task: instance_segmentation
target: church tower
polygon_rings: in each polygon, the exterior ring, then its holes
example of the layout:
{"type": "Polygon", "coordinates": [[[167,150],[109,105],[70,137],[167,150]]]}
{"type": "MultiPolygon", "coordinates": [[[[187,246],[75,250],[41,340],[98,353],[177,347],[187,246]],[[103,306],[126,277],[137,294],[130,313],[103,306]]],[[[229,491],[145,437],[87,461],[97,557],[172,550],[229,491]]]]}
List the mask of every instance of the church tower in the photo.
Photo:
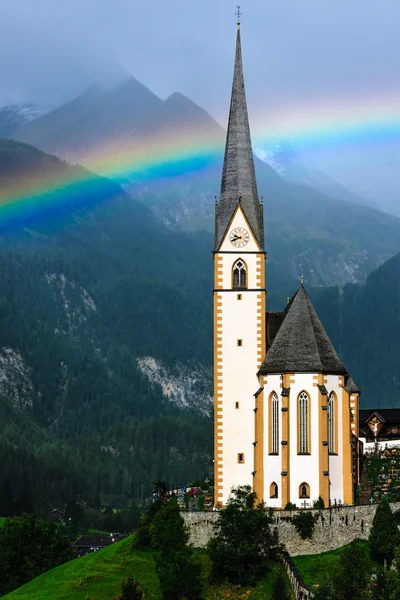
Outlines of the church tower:
{"type": "MultiPolygon", "coordinates": [[[[258,196],[247,109],[242,62],[240,27],[238,23],[233,83],[223,169],[220,198],[216,206],[215,226],[214,277],[214,454],[215,505],[225,505],[232,487],[240,485],[254,485],[257,450],[255,439],[257,420],[254,397],[259,387],[257,374],[264,358],[266,349],[265,322],[266,301],[263,208],[258,196]]],[[[257,418],[262,418],[261,411],[257,418]]]]}
{"type": "Polygon", "coordinates": [[[315,310],[303,284],[281,313],[266,313],[265,265],[263,207],[258,198],[243,75],[240,29],[238,22],[235,64],[220,197],[216,207],[215,226],[214,275],[214,447],[215,506],[225,506],[232,487],[251,485],[260,500],[272,507],[282,509],[290,502],[300,507],[310,507],[320,496],[326,506],[337,503],[354,504],[354,489],[358,482],[358,414],[359,390],[340,360],[315,310]]]}

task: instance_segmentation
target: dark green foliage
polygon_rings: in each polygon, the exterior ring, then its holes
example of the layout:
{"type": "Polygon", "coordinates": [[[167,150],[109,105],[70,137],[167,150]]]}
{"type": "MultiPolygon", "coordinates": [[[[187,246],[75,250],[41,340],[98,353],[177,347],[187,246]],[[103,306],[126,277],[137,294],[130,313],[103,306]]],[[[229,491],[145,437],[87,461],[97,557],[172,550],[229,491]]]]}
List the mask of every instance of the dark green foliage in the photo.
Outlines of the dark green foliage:
{"type": "Polygon", "coordinates": [[[44,572],[69,560],[74,557],[70,544],[63,531],[62,527],[46,520],[36,518],[32,516],[24,516],[16,519],[6,520],[0,531],[0,594],[5,594],[19,587],[44,572]]]}
{"type": "Polygon", "coordinates": [[[334,573],[329,573],[327,579],[314,593],[314,600],[362,600],[369,597],[369,586],[371,567],[370,560],[366,548],[357,543],[357,540],[347,546],[340,556],[339,563],[334,573]]]}
{"type": "Polygon", "coordinates": [[[156,559],[156,568],[164,600],[202,600],[201,564],[194,558],[192,548],[188,546],[189,535],[186,529],[182,518],[179,513],[179,509],[175,506],[163,505],[154,518],[150,528],[153,547],[160,550],[160,555],[156,559]]]}
{"type": "Polygon", "coordinates": [[[146,512],[142,516],[140,520],[139,526],[135,537],[134,544],[135,547],[141,549],[147,549],[152,547],[152,542],[151,527],[154,519],[163,506],[162,501],[158,500],[159,501],[151,502],[146,512]]]}
{"type": "Polygon", "coordinates": [[[117,600],[143,600],[143,594],[137,582],[134,580],[132,575],[129,575],[128,579],[122,583],[122,591],[117,600]]]}
{"type": "Polygon", "coordinates": [[[380,502],[376,509],[370,533],[369,540],[372,556],[382,562],[386,560],[391,563],[393,559],[396,547],[400,546],[400,533],[394,516],[387,499],[383,498],[380,502]]]}
{"type": "Polygon", "coordinates": [[[232,492],[225,509],[220,512],[220,517],[215,526],[215,537],[208,543],[208,550],[212,562],[211,579],[217,583],[227,580],[233,584],[242,585],[255,585],[260,578],[267,572],[269,560],[275,557],[279,549],[277,536],[276,532],[271,532],[271,517],[269,511],[262,505],[255,506],[256,497],[249,486],[241,486],[232,492]]]}
{"type": "Polygon", "coordinates": [[[317,515],[314,515],[310,512],[302,511],[304,512],[299,512],[291,519],[298,533],[302,539],[312,539],[315,527],[315,524],[318,517],[317,515]]]}
{"type": "Polygon", "coordinates": [[[378,577],[373,596],[374,600],[399,600],[400,596],[400,548],[396,548],[395,554],[392,568],[387,570],[378,577]]]}
{"type": "Polygon", "coordinates": [[[292,600],[292,596],[288,588],[288,584],[287,579],[284,575],[283,569],[278,569],[273,582],[271,593],[270,600],[292,600]]]}
{"type": "Polygon", "coordinates": [[[285,507],[284,510],[296,510],[296,504],[292,503],[293,502],[288,502],[285,507]]]}
{"type": "Polygon", "coordinates": [[[323,509],[325,508],[325,504],[323,499],[320,495],[317,500],[314,503],[314,508],[319,509],[323,509]]]}

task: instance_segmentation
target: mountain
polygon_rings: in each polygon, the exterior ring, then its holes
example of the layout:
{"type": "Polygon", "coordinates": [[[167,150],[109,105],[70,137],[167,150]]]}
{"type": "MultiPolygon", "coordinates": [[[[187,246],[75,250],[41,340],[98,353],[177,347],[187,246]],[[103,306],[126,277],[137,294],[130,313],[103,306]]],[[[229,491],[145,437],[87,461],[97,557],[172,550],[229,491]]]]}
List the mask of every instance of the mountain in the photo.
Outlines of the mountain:
{"type": "Polygon", "coordinates": [[[0,137],[7,137],[24,125],[37,118],[48,111],[50,109],[33,104],[10,104],[0,107],[0,137]]]}
{"type": "Polygon", "coordinates": [[[100,86],[93,86],[83,94],[69,102],[13,131],[13,138],[36,146],[44,151],[60,156],[74,162],[86,163],[85,157],[102,145],[107,146],[120,141],[128,135],[134,133],[139,123],[148,118],[162,103],[160,99],[132,76],[110,88],[104,88],[100,86]]]}
{"type": "Polygon", "coordinates": [[[397,254],[369,275],[365,285],[347,284],[341,294],[337,287],[313,292],[313,299],[316,308],[331,338],[345,365],[350,371],[357,385],[362,390],[361,401],[363,407],[383,408],[399,407],[400,397],[400,353],[399,349],[400,323],[400,254],[397,254]]]}
{"type": "MultiPolygon", "coordinates": [[[[105,90],[94,88],[72,102],[20,128],[12,137],[28,142],[111,177],[129,193],[149,208],[159,221],[173,229],[187,231],[213,231],[215,198],[219,195],[225,133],[222,127],[204,110],[178,92],[163,101],[132,77],[111,89],[105,90]]],[[[310,286],[344,285],[349,282],[364,282],[370,272],[400,250],[400,220],[369,207],[360,205],[361,200],[332,180],[313,171],[312,186],[286,180],[262,160],[256,159],[259,194],[265,198],[265,227],[268,253],[271,258],[268,274],[278,289],[283,289],[285,280],[296,281],[303,274],[310,286]]]]}
{"type": "Polygon", "coordinates": [[[213,238],[174,232],[157,222],[148,210],[125,193],[118,185],[21,143],[0,140],[0,190],[10,189],[10,181],[24,182],[21,206],[7,212],[3,208],[0,244],[0,455],[3,469],[0,478],[0,514],[2,497],[13,498],[20,503],[30,488],[37,507],[61,503],[78,495],[93,503],[100,493],[119,502],[149,493],[150,480],[164,479],[176,485],[209,473],[212,447],[211,408],[211,366],[212,344],[211,302],[212,261],[209,252],[213,238]],[[61,188],[49,190],[44,181],[63,181],[61,188]]]}
{"type": "Polygon", "coordinates": [[[269,165],[285,179],[294,183],[311,187],[330,197],[371,207],[379,210],[378,205],[371,200],[362,198],[348,189],[347,187],[308,162],[302,154],[300,149],[291,142],[286,140],[281,142],[269,145],[265,148],[257,148],[255,152],[259,159],[263,161],[269,165]]]}
{"type": "MultiPolygon", "coordinates": [[[[210,252],[214,240],[209,232],[186,233],[163,226],[146,207],[111,181],[70,165],[21,142],[0,140],[0,187],[5,201],[15,182],[24,187],[14,210],[2,210],[0,234],[0,456],[0,514],[7,514],[2,498],[21,512],[32,504],[40,509],[80,497],[95,506],[100,496],[117,505],[150,493],[149,481],[163,478],[175,486],[210,473],[212,446],[211,406],[212,402],[212,258],[210,252]],[[48,181],[62,182],[62,186],[49,188],[48,181]]],[[[342,294],[335,288],[311,290],[311,296],[336,348],[363,391],[363,404],[396,403],[399,382],[397,353],[400,258],[399,254],[370,275],[365,285],[346,285],[342,294]]],[[[268,310],[277,310],[297,285],[287,268],[294,246],[290,222],[281,223],[281,230],[267,238],[274,245],[268,269],[268,310]]],[[[389,231],[385,215],[369,208],[371,232],[389,231]]],[[[350,203],[339,225],[349,237],[359,206],[350,203]]],[[[327,211],[326,228],[332,217],[327,211]]],[[[321,257],[321,270],[328,259],[321,257]]]]}

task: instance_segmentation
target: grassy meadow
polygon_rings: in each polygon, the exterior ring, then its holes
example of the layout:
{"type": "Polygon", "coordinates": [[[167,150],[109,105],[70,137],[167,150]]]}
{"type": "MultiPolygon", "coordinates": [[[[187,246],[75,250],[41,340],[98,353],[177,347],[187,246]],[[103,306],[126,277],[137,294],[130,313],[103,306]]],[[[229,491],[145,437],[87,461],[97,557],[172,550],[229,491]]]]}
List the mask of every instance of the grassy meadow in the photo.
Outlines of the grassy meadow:
{"type": "MultiPolygon", "coordinates": [[[[73,600],[115,600],[121,588],[121,583],[131,572],[140,584],[147,600],[162,600],[161,592],[155,570],[154,551],[139,551],[132,548],[132,537],[123,540],[107,548],[69,562],[45,573],[4,597],[8,600],[73,600]]],[[[236,588],[229,586],[216,587],[206,585],[205,600],[264,600],[269,597],[273,580],[277,569],[283,568],[279,565],[273,565],[269,574],[254,589],[236,588]]],[[[205,552],[196,549],[196,553],[202,562],[205,581],[207,580],[210,567],[210,562],[205,552]]]]}

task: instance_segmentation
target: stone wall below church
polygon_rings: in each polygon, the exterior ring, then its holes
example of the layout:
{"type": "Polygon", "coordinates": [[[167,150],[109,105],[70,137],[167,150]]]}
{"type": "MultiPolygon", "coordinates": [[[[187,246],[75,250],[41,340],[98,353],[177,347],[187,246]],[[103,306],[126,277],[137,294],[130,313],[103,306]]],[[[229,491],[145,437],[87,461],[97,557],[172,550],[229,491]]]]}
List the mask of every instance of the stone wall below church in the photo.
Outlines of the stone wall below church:
{"type": "MultiPolygon", "coordinates": [[[[345,507],[311,511],[320,516],[316,522],[313,538],[309,540],[302,540],[290,520],[296,511],[275,511],[273,517],[273,525],[278,528],[280,541],[285,545],[287,551],[291,556],[317,554],[338,548],[349,543],[356,538],[364,539],[368,538],[374,515],[377,505],[368,506],[345,507]]],[[[190,543],[197,547],[204,547],[213,535],[213,527],[218,519],[218,512],[182,512],[182,516],[190,532],[190,543]]],[[[400,510],[400,502],[390,504],[393,512],[400,510]]]]}

